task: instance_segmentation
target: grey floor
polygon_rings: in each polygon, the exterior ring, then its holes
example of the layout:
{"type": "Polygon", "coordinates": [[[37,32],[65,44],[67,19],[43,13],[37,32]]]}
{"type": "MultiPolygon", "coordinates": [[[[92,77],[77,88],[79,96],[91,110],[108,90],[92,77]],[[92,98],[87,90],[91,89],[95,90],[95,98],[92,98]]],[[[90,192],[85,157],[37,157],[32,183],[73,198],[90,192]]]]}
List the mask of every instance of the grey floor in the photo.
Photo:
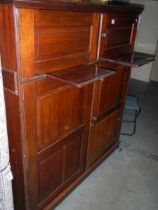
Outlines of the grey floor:
{"type": "Polygon", "coordinates": [[[137,148],[147,153],[152,156],[157,156],[154,158],[158,158],[158,106],[158,83],[154,82],[147,83],[138,81],[139,80],[132,80],[129,89],[129,94],[132,95],[137,96],[137,97],[139,101],[139,105],[142,109],[141,113],[137,121],[137,130],[136,134],[132,137],[121,136],[121,140],[126,143],[132,145],[137,148]]]}
{"type": "Polygon", "coordinates": [[[120,148],[118,149],[105,161],[81,184],[54,210],[158,210],[158,180],[157,182],[158,174],[158,113],[157,109],[158,105],[158,83],[153,82],[149,84],[134,80],[132,80],[129,90],[129,94],[137,96],[142,110],[141,114],[138,119],[137,126],[137,130],[135,135],[131,137],[127,136],[120,136],[121,142],[120,148]]]}

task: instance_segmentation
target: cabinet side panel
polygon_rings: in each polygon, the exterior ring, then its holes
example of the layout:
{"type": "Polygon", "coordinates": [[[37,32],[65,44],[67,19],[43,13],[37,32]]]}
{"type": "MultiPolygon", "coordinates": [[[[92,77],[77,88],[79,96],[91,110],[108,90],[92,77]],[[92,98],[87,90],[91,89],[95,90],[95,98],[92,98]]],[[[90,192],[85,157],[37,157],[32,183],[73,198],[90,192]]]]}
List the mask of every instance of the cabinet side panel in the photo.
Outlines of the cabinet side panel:
{"type": "Polygon", "coordinates": [[[27,185],[27,189],[28,205],[28,209],[32,210],[36,209],[37,199],[37,174],[36,157],[36,153],[35,153],[37,145],[36,132],[36,87],[35,82],[30,82],[32,83],[25,84],[23,85],[24,97],[24,104],[23,102],[24,110],[24,122],[25,136],[25,140],[26,160],[26,166],[27,170],[26,175],[27,181],[26,179],[27,185]]]}
{"type": "Polygon", "coordinates": [[[14,17],[13,12],[13,8],[11,4],[0,4],[0,48],[2,64],[2,69],[8,70],[10,69],[16,71],[17,71],[16,52],[15,36],[14,17]]]}
{"type": "Polygon", "coordinates": [[[13,185],[14,203],[15,209],[19,209],[25,210],[25,202],[24,185],[23,172],[22,149],[21,130],[20,121],[19,104],[19,100],[18,96],[15,95],[9,91],[5,89],[4,93],[5,93],[6,112],[7,122],[8,133],[9,143],[11,166],[14,178],[13,181],[13,185]]]}

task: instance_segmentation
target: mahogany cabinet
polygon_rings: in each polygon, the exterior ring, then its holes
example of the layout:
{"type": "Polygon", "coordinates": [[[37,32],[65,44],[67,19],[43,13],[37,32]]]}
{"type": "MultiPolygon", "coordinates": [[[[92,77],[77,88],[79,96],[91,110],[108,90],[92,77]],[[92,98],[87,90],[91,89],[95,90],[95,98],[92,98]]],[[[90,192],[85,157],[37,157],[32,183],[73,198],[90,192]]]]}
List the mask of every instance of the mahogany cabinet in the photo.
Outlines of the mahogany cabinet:
{"type": "Polygon", "coordinates": [[[7,118],[11,164],[14,177],[13,186],[15,209],[20,210],[52,209],[70,192],[118,146],[122,114],[129,81],[131,60],[129,58],[123,61],[117,58],[122,54],[128,55],[133,53],[138,18],[143,9],[140,5],[124,4],[102,3],[58,1],[26,1],[18,0],[10,1],[0,0],[0,45],[7,116],[7,118]]]}
{"type": "Polygon", "coordinates": [[[124,53],[134,52],[133,51],[133,50],[135,38],[137,27],[137,25],[139,18],[138,14],[107,14],[102,16],[103,21],[102,19],[101,44],[100,55],[101,57],[114,56],[124,53]]]}

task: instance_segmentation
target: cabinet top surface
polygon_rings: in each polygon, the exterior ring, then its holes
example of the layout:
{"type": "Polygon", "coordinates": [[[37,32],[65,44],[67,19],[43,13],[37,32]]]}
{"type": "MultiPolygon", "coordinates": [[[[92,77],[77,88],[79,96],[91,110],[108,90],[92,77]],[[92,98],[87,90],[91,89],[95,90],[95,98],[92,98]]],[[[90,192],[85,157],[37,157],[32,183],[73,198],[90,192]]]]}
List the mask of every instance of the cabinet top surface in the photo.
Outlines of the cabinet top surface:
{"type": "Polygon", "coordinates": [[[96,2],[94,2],[94,0],[49,0],[0,0],[0,3],[9,3],[13,4],[17,7],[37,8],[45,9],[64,10],[74,11],[93,12],[111,12],[130,13],[139,13],[143,11],[143,6],[138,4],[134,4],[122,2],[116,1],[118,2],[106,2],[99,0],[96,2]]]}

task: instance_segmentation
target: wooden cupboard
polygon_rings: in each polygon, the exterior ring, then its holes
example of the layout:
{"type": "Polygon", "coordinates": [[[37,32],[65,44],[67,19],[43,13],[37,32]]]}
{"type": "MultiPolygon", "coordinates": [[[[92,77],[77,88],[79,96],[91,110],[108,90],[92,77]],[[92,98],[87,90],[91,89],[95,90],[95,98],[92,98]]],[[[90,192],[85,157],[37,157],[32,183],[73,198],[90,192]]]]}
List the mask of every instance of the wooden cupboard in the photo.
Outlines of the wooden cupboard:
{"type": "Polygon", "coordinates": [[[138,19],[144,7],[130,4],[115,4],[111,3],[95,4],[88,2],[50,1],[26,1],[18,0],[10,1],[0,0],[0,45],[7,116],[7,118],[11,164],[14,177],[13,186],[15,209],[20,210],[52,209],[70,192],[118,146],[121,121],[130,73],[130,67],[134,62],[129,58],[133,51],[138,19]],[[122,54],[129,56],[124,60],[122,54]],[[122,59],[117,59],[120,55],[122,59]]]}

